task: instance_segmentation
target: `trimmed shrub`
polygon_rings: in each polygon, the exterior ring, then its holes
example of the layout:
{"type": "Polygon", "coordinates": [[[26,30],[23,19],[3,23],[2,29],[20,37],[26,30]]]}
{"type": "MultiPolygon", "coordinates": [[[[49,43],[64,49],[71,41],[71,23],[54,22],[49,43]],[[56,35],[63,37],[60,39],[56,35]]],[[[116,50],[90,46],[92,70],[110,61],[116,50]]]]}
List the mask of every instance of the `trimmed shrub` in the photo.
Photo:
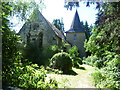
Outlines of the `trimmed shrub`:
{"type": "Polygon", "coordinates": [[[60,53],[58,53],[53,56],[50,61],[50,65],[52,68],[62,70],[64,72],[65,72],[72,69],[72,61],[68,53],[62,52],[60,53]]]}

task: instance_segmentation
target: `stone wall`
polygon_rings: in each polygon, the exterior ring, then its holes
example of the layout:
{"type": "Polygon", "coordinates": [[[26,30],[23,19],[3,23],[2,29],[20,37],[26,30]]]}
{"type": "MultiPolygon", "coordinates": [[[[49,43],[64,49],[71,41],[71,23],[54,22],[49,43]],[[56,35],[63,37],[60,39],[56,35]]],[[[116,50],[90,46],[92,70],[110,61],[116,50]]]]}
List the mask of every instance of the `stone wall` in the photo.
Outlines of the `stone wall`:
{"type": "Polygon", "coordinates": [[[84,42],[86,38],[85,33],[81,32],[74,32],[76,33],[73,32],[71,33],[66,33],[66,37],[67,41],[68,41],[73,45],[78,47],[80,55],[80,57],[83,57],[87,55],[85,53],[84,42]]]}
{"type": "Polygon", "coordinates": [[[38,45],[40,42],[42,46],[41,47],[45,48],[50,46],[53,45],[60,45],[62,43],[62,39],[56,35],[54,31],[50,25],[49,24],[49,23],[38,10],[34,10],[34,11],[29,20],[24,24],[19,33],[21,37],[21,40],[22,38],[24,44],[26,44],[30,42],[34,43],[34,41],[37,41],[38,45]]]}

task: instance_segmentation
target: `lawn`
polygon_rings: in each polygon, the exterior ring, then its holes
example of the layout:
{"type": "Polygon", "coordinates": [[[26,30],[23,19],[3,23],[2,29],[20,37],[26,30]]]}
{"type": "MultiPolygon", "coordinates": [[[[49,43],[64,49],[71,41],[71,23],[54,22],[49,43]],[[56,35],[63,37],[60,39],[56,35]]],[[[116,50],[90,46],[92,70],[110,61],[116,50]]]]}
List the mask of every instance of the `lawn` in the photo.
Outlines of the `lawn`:
{"type": "Polygon", "coordinates": [[[77,74],[75,75],[69,75],[61,74],[63,75],[59,74],[47,74],[48,77],[51,77],[55,79],[59,82],[58,87],[61,88],[95,88],[94,83],[93,85],[92,79],[90,75],[90,73],[91,73],[96,69],[94,67],[87,65],[83,64],[82,66],[81,64],[79,69],[77,68],[72,68],[72,70],[77,74]]]}

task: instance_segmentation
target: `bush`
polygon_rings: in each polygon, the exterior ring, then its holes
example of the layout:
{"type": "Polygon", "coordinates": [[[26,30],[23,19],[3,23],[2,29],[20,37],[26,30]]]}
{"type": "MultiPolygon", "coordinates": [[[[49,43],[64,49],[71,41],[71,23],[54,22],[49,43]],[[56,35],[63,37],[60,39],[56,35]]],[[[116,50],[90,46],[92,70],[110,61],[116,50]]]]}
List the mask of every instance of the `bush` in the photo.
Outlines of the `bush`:
{"type": "Polygon", "coordinates": [[[76,46],[74,46],[68,50],[68,52],[72,58],[77,57],[79,56],[78,49],[76,46]]]}
{"type": "Polygon", "coordinates": [[[45,71],[44,67],[41,66],[40,68],[36,65],[38,64],[32,64],[34,65],[25,66],[27,67],[23,68],[23,71],[26,73],[21,74],[18,78],[20,82],[19,81],[19,86],[25,88],[29,89],[32,88],[37,88],[41,89],[50,88],[56,88],[57,86],[57,82],[54,80],[50,78],[48,80],[46,73],[46,69],[45,71]]]}
{"type": "Polygon", "coordinates": [[[72,62],[74,67],[79,68],[79,64],[80,65],[84,64],[82,63],[82,59],[78,57],[75,57],[73,61],[72,62]]]}
{"type": "Polygon", "coordinates": [[[47,48],[44,48],[43,52],[42,53],[43,60],[46,66],[50,65],[49,64],[49,59],[51,59],[53,55],[61,51],[61,50],[57,45],[53,45],[47,48]]]}
{"type": "Polygon", "coordinates": [[[97,67],[98,68],[100,68],[104,66],[103,62],[104,64],[104,59],[100,59],[102,58],[96,56],[96,55],[92,56],[88,56],[87,58],[84,58],[83,62],[86,64],[97,67]]]}
{"type": "Polygon", "coordinates": [[[95,86],[99,88],[101,87],[102,88],[104,87],[100,84],[104,81],[105,77],[104,75],[103,77],[102,71],[98,69],[90,75],[92,76],[95,86]]]}
{"type": "Polygon", "coordinates": [[[62,48],[63,52],[68,52],[68,51],[71,47],[71,46],[66,40],[62,40],[62,48]]]}
{"type": "Polygon", "coordinates": [[[25,89],[29,89],[31,90],[32,88],[37,89],[45,89],[52,88],[56,88],[58,87],[57,82],[53,79],[47,77],[46,72],[47,72],[42,65],[40,68],[37,64],[31,64],[33,65],[19,66],[18,66],[13,69],[11,69],[11,73],[8,73],[8,75],[12,77],[11,82],[8,83],[10,83],[9,86],[22,88],[25,89]]]}
{"type": "Polygon", "coordinates": [[[30,43],[29,44],[24,46],[22,51],[24,59],[28,59],[28,62],[31,62],[35,64],[42,65],[43,65],[45,61],[43,60],[44,58],[43,57],[42,48],[41,50],[37,47],[37,43],[35,42],[34,44],[30,43]]]}
{"type": "Polygon", "coordinates": [[[62,70],[64,72],[65,72],[72,69],[72,61],[68,53],[62,52],[60,53],[58,53],[53,56],[50,61],[50,65],[52,68],[62,70]]]}
{"type": "Polygon", "coordinates": [[[102,88],[112,88],[119,89],[120,87],[120,80],[119,82],[120,78],[120,64],[119,59],[120,61],[120,55],[118,54],[119,55],[115,55],[114,58],[107,63],[106,67],[102,68],[101,69],[96,71],[97,72],[92,73],[93,79],[95,83],[96,86],[102,88]]]}
{"type": "Polygon", "coordinates": [[[81,57],[80,59],[79,57],[78,48],[75,46],[74,46],[67,51],[69,52],[71,59],[72,57],[72,62],[74,67],[78,68],[79,66],[79,65],[83,64],[82,61],[81,57]]]}
{"type": "Polygon", "coordinates": [[[48,63],[50,58],[55,54],[61,51],[60,50],[59,48],[58,50],[58,46],[55,45],[48,47],[40,49],[37,47],[37,43],[35,42],[34,44],[30,43],[31,44],[27,45],[23,48],[23,52],[22,52],[25,59],[27,59],[33,63],[35,64],[42,65],[47,65],[50,63],[48,63]],[[32,51],[32,55],[31,53],[32,51]]]}
{"type": "Polygon", "coordinates": [[[112,68],[108,67],[106,67],[99,70],[96,70],[95,72],[91,74],[93,78],[93,80],[95,84],[96,87],[99,88],[112,88],[119,89],[120,87],[120,80],[119,82],[120,78],[119,79],[120,75],[120,74],[117,68],[116,67],[112,68]]]}

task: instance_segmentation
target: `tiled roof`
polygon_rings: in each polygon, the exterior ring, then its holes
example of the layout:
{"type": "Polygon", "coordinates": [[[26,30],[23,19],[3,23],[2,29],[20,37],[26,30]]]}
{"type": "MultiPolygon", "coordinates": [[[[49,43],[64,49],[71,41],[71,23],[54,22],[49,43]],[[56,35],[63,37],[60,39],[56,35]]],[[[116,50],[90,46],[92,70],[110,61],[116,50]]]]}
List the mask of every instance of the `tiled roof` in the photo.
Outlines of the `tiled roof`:
{"type": "Polygon", "coordinates": [[[80,22],[79,16],[77,11],[77,9],[73,19],[70,29],[67,31],[66,32],[66,33],[71,32],[85,32],[85,31],[82,26],[80,22]]]}
{"type": "Polygon", "coordinates": [[[64,37],[65,37],[63,33],[52,24],[48,21],[47,21],[50,27],[52,28],[56,35],[62,39],[64,39],[64,37]]]}

